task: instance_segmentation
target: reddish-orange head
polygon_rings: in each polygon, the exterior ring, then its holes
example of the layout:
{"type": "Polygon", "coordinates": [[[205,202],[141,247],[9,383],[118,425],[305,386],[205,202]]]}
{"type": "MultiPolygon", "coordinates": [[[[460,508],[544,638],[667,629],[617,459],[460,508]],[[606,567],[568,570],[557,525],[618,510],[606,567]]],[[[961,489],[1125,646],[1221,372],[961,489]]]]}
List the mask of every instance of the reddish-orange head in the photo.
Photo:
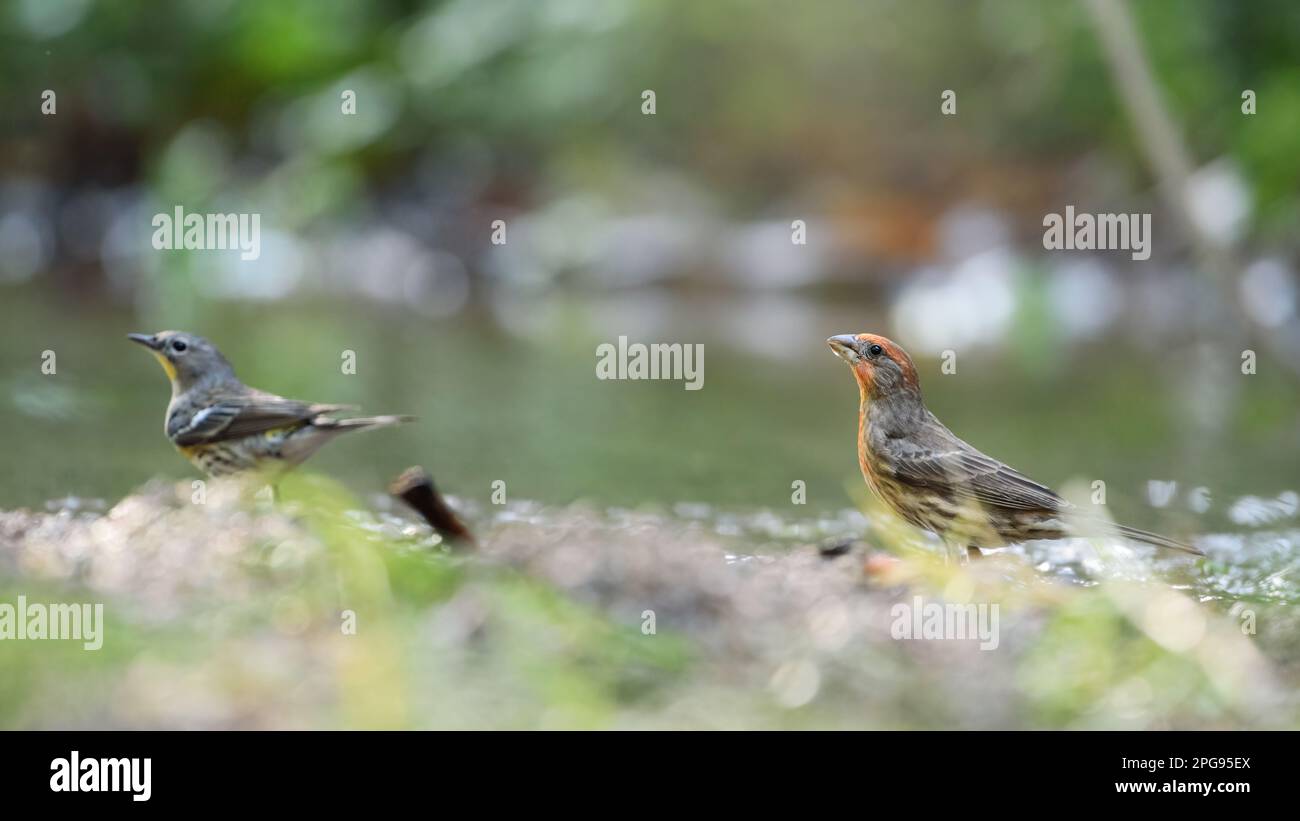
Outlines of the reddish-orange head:
{"type": "Polygon", "coordinates": [[[902,392],[914,392],[920,395],[916,369],[911,359],[903,349],[890,340],[880,335],[864,333],[855,335],[836,335],[826,341],[833,351],[850,365],[864,397],[879,398],[902,392]]]}

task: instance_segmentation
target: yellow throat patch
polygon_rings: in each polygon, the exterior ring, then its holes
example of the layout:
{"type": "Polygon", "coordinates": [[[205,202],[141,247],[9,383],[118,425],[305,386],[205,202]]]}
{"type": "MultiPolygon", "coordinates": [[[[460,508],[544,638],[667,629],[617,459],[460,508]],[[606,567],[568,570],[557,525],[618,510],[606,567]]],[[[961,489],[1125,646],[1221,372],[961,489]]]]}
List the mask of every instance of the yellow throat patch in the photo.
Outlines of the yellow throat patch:
{"type": "Polygon", "coordinates": [[[160,353],[153,351],[153,355],[157,358],[165,372],[169,380],[175,381],[177,376],[177,372],[173,364],[164,356],[160,353]]]}

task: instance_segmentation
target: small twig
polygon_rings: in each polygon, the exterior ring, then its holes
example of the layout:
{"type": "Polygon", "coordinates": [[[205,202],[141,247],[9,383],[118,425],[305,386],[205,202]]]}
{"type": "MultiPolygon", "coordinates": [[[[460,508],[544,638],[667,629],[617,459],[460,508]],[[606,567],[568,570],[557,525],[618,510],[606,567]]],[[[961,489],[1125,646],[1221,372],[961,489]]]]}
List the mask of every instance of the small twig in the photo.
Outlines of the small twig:
{"type": "Polygon", "coordinates": [[[400,499],[417,512],[445,539],[453,546],[475,548],[477,544],[472,534],[447,504],[435,486],[431,475],[420,466],[413,466],[406,470],[389,485],[389,493],[400,499]]]}

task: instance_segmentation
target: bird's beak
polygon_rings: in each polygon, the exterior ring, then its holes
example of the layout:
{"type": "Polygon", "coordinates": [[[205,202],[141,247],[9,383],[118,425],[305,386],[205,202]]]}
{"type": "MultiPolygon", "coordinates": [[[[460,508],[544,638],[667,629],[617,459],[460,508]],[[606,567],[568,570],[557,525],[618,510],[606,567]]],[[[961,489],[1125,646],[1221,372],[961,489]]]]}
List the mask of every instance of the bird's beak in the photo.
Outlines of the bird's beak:
{"type": "Polygon", "coordinates": [[[157,351],[159,348],[159,344],[155,335],[151,335],[134,333],[129,333],[127,338],[152,350],[157,351]]]}
{"type": "Polygon", "coordinates": [[[860,357],[856,350],[857,339],[854,335],[842,334],[828,338],[827,343],[834,353],[851,365],[856,364],[860,357]]]}

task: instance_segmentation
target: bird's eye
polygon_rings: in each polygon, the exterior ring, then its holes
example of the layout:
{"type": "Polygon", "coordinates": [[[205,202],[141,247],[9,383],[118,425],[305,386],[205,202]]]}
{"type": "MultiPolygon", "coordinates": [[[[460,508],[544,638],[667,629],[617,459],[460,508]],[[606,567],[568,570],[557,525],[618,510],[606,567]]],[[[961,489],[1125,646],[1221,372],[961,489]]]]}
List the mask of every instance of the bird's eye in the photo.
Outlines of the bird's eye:
{"type": "Polygon", "coordinates": [[[873,344],[868,348],[868,352],[872,357],[878,356],[883,353],[883,349],[881,345],[877,344],[873,344]]]}
{"type": "Polygon", "coordinates": [[[172,349],[176,352],[183,352],[188,348],[185,342],[181,340],[174,340],[171,344],[172,349]]]}

